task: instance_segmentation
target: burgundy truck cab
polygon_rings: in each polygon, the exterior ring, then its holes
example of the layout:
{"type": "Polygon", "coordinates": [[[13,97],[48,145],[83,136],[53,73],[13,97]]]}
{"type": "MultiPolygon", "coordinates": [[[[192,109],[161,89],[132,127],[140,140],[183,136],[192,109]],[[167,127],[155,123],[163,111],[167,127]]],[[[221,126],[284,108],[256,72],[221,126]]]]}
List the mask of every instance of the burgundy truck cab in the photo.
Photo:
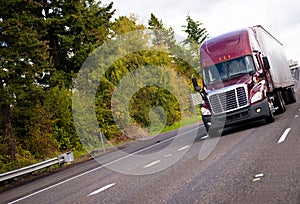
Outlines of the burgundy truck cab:
{"type": "Polygon", "coordinates": [[[205,96],[201,107],[202,119],[207,131],[210,136],[217,134],[225,127],[251,120],[264,119],[268,122],[274,121],[273,114],[275,110],[267,94],[272,92],[274,88],[269,71],[269,66],[268,59],[264,56],[259,44],[255,37],[254,31],[250,28],[246,28],[219,36],[208,40],[203,43],[200,49],[200,59],[201,73],[204,87],[201,91],[205,96]]]}

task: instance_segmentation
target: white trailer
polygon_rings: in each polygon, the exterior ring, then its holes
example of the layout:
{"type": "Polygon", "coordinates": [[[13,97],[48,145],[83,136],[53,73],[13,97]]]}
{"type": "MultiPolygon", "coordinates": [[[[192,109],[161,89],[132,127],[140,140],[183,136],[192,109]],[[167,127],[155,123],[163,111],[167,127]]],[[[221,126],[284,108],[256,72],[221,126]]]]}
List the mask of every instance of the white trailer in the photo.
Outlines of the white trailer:
{"type": "Polygon", "coordinates": [[[294,85],[294,82],[289,68],[289,64],[282,43],[281,43],[267,31],[261,26],[254,26],[253,29],[256,34],[257,40],[265,56],[267,56],[270,66],[270,71],[273,82],[274,88],[284,88],[289,87],[294,85]]]}

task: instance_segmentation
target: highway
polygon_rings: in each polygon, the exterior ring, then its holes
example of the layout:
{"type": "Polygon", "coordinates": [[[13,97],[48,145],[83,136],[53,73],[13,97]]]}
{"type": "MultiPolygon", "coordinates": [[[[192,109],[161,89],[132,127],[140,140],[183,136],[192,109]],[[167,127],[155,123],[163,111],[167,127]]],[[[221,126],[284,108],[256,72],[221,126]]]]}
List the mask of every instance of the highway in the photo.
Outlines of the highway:
{"type": "Polygon", "coordinates": [[[126,145],[122,151],[112,152],[98,158],[83,163],[68,167],[59,172],[1,193],[0,198],[1,203],[132,203],[255,203],[300,203],[300,101],[300,96],[297,92],[298,102],[287,106],[287,110],[284,114],[275,116],[275,122],[268,124],[263,120],[232,128],[226,128],[221,138],[210,138],[206,136],[205,130],[202,124],[197,124],[183,128],[181,132],[176,131],[165,133],[147,140],[142,140],[126,145]],[[202,154],[205,148],[207,155],[202,154]],[[206,150],[211,148],[211,153],[206,150]]]}

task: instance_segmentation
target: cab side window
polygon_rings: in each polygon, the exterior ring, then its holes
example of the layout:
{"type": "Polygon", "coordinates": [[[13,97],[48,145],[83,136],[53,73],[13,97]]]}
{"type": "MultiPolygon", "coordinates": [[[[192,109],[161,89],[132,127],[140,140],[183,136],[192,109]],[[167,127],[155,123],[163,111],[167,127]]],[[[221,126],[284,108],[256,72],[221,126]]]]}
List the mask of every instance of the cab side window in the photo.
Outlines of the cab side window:
{"type": "Polygon", "coordinates": [[[255,61],[254,59],[255,66],[256,66],[258,71],[261,71],[262,69],[260,65],[259,60],[257,55],[255,55],[255,61]]]}

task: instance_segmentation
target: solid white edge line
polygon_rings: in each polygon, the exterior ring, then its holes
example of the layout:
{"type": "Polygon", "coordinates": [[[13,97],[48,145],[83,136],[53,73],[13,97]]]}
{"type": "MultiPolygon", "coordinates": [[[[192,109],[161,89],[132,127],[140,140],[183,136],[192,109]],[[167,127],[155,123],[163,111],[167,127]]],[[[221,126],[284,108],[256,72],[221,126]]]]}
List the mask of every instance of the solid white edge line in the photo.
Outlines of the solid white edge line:
{"type": "Polygon", "coordinates": [[[88,196],[94,195],[99,193],[115,185],[115,183],[111,183],[113,184],[109,184],[103,187],[102,187],[99,189],[89,194],[88,196]]]}
{"type": "Polygon", "coordinates": [[[291,129],[292,128],[287,128],[278,141],[278,143],[282,143],[286,138],[291,129]]]}
{"type": "Polygon", "coordinates": [[[179,137],[187,133],[205,126],[203,125],[198,127],[197,127],[183,133],[174,137],[168,139],[160,142],[135,152],[127,155],[118,159],[107,163],[101,166],[95,168],[83,173],[70,178],[64,181],[62,181],[58,183],[30,194],[8,203],[8,204],[12,204],[20,201],[38,194],[45,191],[49,190],[55,187],[68,182],[85,175],[93,172],[107,166],[122,160],[138,153],[164,143],[177,137],[179,137]]]}

